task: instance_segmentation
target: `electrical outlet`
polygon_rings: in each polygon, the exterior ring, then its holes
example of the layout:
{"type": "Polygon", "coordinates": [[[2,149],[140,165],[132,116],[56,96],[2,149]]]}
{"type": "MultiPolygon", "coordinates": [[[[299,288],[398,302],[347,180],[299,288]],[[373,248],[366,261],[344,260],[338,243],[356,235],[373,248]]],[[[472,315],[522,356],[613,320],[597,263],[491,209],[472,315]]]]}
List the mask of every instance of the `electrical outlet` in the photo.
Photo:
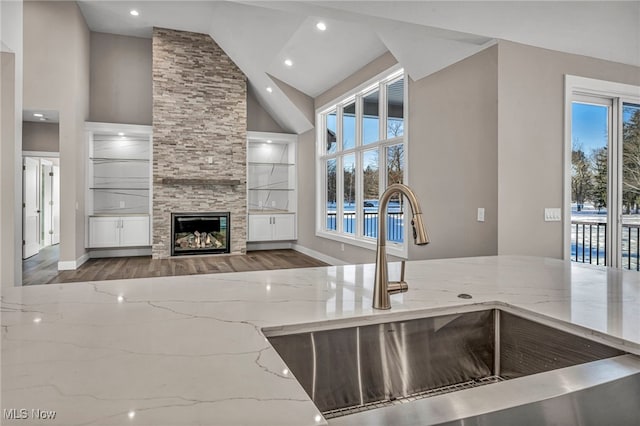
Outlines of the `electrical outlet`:
{"type": "Polygon", "coordinates": [[[544,220],[548,222],[551,221],[561,221],[561,218],[562,212],[561,208],[545,208],[544,213],[544,220]]]}
{"type": "Polygon", "coordinates": [[[207,160],[208,164],[213,164],[213,156],[207,156],[207,160]]]}
{"type": "Polygon", "coordinates": [[[478,208],[477,213],[477,221],[480,222],[484,222],[485,220],[485,209],[483,208],[478,208]]]}
{"type": "Polygon", "coordinates": [[[125,207],[125,203],[124,201],[120,201],[119,204],[120,208],[124,208],[125,207]]]}
{"type": "Polygon", "coordinates": [[[341,251],[344,251],[344,243],[341,243],[341,251]]]}

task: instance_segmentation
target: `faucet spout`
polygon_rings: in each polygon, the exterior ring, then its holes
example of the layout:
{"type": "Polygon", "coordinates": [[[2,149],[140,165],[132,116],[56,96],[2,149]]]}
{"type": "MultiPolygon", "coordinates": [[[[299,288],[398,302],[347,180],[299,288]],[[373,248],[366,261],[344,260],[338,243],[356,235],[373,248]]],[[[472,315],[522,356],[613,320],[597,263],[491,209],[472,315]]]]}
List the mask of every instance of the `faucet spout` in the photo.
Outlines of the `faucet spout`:
{"type": "Polygon", "coordinates": [[[410,206],[412,213],[411,223],[414,241],[415,245],[425,245],[429,243],[429,237],[422,216],[422,211],[416,196],[412,190],[407,186],[403,184],[391,184],[384,192],[379,200],[377,242],[376,263],[374,287],[373,300],[373,309],[390,309],[390,294],[401,292],[406,292],[408,288],[407,284],[404,280],[404,261],[402,266],[403,268],[402,279],[398,282],[389,282],[388,275],[388,268],[386,252],[386,235],[387,215],[386,215],[388,204],[393,194],[399,193],[405,196],[410,206]]]}

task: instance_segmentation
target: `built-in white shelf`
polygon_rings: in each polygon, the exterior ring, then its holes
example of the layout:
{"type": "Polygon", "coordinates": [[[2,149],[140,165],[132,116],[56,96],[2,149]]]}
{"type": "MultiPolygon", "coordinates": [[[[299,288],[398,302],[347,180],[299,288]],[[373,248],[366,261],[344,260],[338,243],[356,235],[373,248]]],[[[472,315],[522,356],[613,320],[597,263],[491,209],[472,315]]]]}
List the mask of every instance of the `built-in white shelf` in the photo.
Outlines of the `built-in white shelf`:
{"type": "Polygon", "coordinates": [[[86,246],[90,248],[137,247],[150,245],[150,221],[152,193],[151,176],[152,130],[150,126],[103,123],[86,123],[87,159],[87,194],[86,198],[87,232],[86,246]]]}
{"type": "Polygon", "coordinates": [[[296,179],[296,150],[297,136],[289,134],[266,133],[258,132],[248,132],[247,165],[247,193],[249,217],[248,222],[248,242],[292,240],[297,239],[296,211],[297,196],[296,179]]]}

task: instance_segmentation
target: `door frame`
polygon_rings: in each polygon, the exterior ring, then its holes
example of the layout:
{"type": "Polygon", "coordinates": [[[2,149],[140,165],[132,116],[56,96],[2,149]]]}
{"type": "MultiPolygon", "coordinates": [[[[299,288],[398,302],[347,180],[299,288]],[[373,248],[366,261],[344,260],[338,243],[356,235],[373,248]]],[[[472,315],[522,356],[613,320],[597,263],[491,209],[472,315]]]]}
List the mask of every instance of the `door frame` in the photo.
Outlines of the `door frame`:
{"type": "MultiPolygon", "coordinates": [[[[30,157],[35,159],[54,158],[60,158],[60,152],[38,151],[28,151],[25,150],[21,151],[22,164],[24,164],[24,158],[30,157]]],[[[22,216],[21,220],[22,226],[22,235],[21,239],[24,239],[24,209],[20,209],[22,210],[22,216]]],[[[39,193],[41,192],[40,183],[40,179],[41,163],[39,164],[38,183],[38,189],[39,193]]],[[[22,199],[21,203],[25,202],[24,201],[24,176],[23,174],[22,185],[22,199]]],[[[41,232],[38,232],[40,248],[42,248],[42,239],[40,238],[41,232]]],[[[24,247],[22,247],[21,254],[21,259],[24,260],[24,247]]],[[[40,215],[44,214],[43,211],[44,211],[43,206],[40,206],[40,215]]],[[[58,192],[58,206],[60,201],[60,195],[58,192]]],[[[41,194],[39,194],[39,201],[41,198],[41,194]]],[[[56,167],[60,168],[59,163],[56,167]]],[[[39,219],[39,224],[41,222],[39,219]]]]}
{"type": "Polygon", "coordinates": [[[40,160],[36,158],[25,155],[22,159],[22,254],[22,260],[27,259],[39,253],[41,246],[41,240],[40,229],[42,213],[40,204],[41,200],[40,176],[41,164],[40,160]],[[35,205],[32,206],[28,200],[33,201],[31,193],[27,198],[28,189],[32,182],[35,186],[35,205]],[[29,179],[26,172],[32,168],[35,168],[34,183],[29,179]],[[28,224],[35,226],[34,231],[28,224]],[[36,217],[35,221],[29,219],[33,219],[34,213],[36,217]],[[28,210],[32,208],[36,211],[28,210]],[[35,238],[34,242],[31,237],[35,238]]]}
{"type": "Polygon", "coordinates": [[[607,256],[607,266],[619,268],[621,264],[621,253],[619,245],[622,226],[622,219],[619,206],[622,195],[622,176],[618,171],[618,167],[622,160],[622,151],[618,145],[622,140],[621,114],[618,114],[623,102],[629,101],[636,102],[640,101],[640,86],[626,84],[570,75],[565,75],[564,112],[564,150],[563,227],[563,259],[571,261],[571,159],[572,149],[572,103],[581,96],[606,98],[612,101],[609,142],[611,149],[609,162],[609,186],[614,185],[615,194],[610,190],[608,196],[609,201],[614,205],[612,213],[608,207],[608,214],[609,228],[616,232],[609,232],[607,244],[610,244],[607,256]]]}

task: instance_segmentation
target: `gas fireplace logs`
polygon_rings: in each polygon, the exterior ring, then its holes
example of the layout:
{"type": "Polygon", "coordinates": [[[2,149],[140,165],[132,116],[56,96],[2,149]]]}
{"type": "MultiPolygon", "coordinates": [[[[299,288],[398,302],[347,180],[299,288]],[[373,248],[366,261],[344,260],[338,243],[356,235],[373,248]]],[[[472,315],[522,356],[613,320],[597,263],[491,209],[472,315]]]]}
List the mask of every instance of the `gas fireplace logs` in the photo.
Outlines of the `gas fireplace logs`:
{"type": "Polygon", "coordinates": [[[213,248],[219,248],[223,246],[223,241],[227,241],[225,237],[222,233],[216,232],[209,233],[205,232],[200,232],[196,230],[192,233],[188,232],[178,233],[176,234],[175,245],[183,249],[213,248]]]}

